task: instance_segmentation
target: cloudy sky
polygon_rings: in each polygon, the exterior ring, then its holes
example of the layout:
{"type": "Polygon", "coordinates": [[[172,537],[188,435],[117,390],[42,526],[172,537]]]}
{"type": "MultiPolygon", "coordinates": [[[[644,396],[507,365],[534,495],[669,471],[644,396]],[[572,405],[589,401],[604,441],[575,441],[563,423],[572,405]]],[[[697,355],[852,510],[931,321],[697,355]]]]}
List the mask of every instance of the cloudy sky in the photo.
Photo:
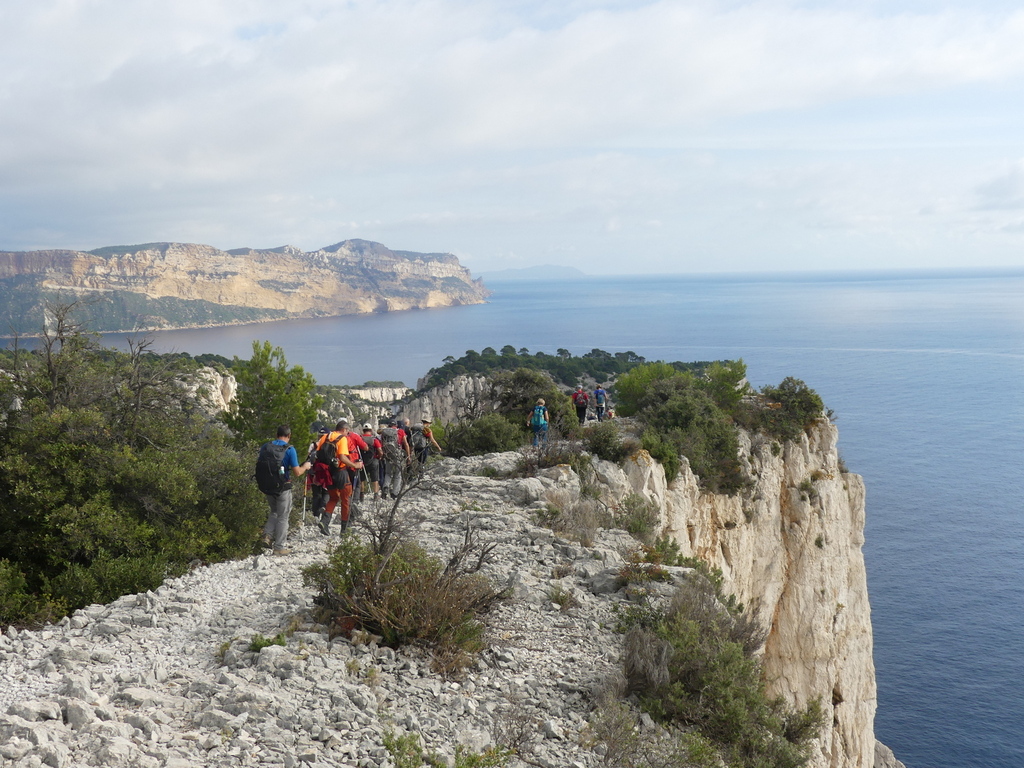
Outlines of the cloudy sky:
{"type": "Polygon", "coordinates": [[[1000,0],[630,2],[626,0],[119,0],[0,0],[0,250],[74,249],[167,240],[210,244],[222,248],[294,245],[309,250],[357,236],[399,249],[454,252],[475,271],[543,264],[571,265],[595,274],[1024,265],[1024,11],[1000,0]]]}

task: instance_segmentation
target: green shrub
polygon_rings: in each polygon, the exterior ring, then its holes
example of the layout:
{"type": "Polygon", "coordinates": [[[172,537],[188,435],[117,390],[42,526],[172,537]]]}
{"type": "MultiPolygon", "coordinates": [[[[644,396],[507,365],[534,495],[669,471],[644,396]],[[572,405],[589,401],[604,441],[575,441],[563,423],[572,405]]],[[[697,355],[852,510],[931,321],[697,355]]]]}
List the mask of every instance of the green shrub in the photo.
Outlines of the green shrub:
{"type": "Polygon", "coordinates": [[[784,441],[797,439],[801,433],[810,428],[815,422],[824,417],[824,404],[819,395],[802,381],[792,377],[787,377],[777,387],[769,386],[761,387],[761,400],[753,402],[741,410],[737,417],[741,424],[752,430],[759,431],[784,441]]]}
{"type": "Polygon", "coordinates": [[[599,458],[610,462],[619,463],[633,453],[636,447],[635,440],[624,438],[617,424],[613,421],[604,421],[590,427],[583,431],[583,441],[588,451],[599,458]]]}
{"type": "Polygon", "coordinates": [[[284,634],[280,633],[272,638],[268,638],[258,633],[252,636],[249,646],[249,650],[258,653],[264,648],[271,646],[286,646],[286,640],[284,634]]]}
{"type": "Polygon", "coordinates": [[[330,625],[341,618],[382,637],[385,644],[395,647],[412,643],[422,643],[432,648],[439,659],[455,668],[465,664],[483,647],[483,626],[478,617],[500,596],[486,577],[478,573],[468,573],[451,561],[446,565],[412,541],[400,540],[386,553],[376,553],[371,545],[353,536],[343,538],[324,563],[306,568],[303,573],[306,584],[317,588],[322,609],[321,622],[330,625]]]}
{"type": "Polygon", "coordinates": [[[637,696],[641,707],[657,720],[669,726],[693,730],[715,746],[728,766],[795,768],[807,764],[811,742],[820,727],[820,708],[816,703],[799,712],[766,694],[762,671],[755,654],[765,637],[750,620],[723,609],[712,584],[699,576],[682,585],[670,606],[646,627],[639,624],[630,629],[625,638],[624,667],[628,690],[637,696]]]}
{"type": "Polygon", "coordinates": [[[0,577],[0,603],[7,623],[33,622],[125,594],[155,588],[168,576],[183,573],[193,561],[215,561],[249,554],[266,513],[265,503],[251,479],[254,454],[233,449],[223,428],[212,427],[175,379],[193,363],[147,354],[144,342],[134,344],[128,354],[99,348],[94,339],[75,326],[58,306],[56,325],[44,336],[40,353],[13,352],[0,360],[9,375],[0,375],[0,399],[19,397],[23,407],[8,412],[0,427],[0,555],[10,566],[0,577]]]}
{"type": "Polygon", "coordinates": [[[616,396],[617,412],[620,416],[632,416],[638,413],[642,406],[642,401],[650,388],[655,382],[667,380],[682,375],[680,371],[670,364],[658,361],[639,365],[621,376],[616,380],[614,391],[616,396]]]}
{"type": "Polygon", "coordinates": [[[615,511],[615,524],[629,533],[642,542],[651,543],[659,528],[660,522],[660,511],[657,505],[639,494],[635,493],[630,493],[623,498],[615,511]]]}
{"type": "MultiPolygon", "coordinates": [[[[702,487],[713,492],[732,493],[741,489],[745,482],[738,456],[739,445],[736,429],[731,419],[695,382],[692,376],[682,374],[671,378],[654,382],[638,402],[638,417],[647,425],[643,439],[644,445],[657,459],[673,453],[687,457],[693,472],[699,477],[702,487]]],[[[666,466],[666,476],[671,467],[666,466]]],[[[677,469],[671,474],[674,479],[677,469]]]]}
{"type": "Polygon", "coordinates": [[[526,442],[527,432],[524,426],[514,424],[498,413],[490,413],[472,420],[453,423],[447,426],[444,445],[446,455],[456,458],[474,455],[515,450],[526,442]]]}

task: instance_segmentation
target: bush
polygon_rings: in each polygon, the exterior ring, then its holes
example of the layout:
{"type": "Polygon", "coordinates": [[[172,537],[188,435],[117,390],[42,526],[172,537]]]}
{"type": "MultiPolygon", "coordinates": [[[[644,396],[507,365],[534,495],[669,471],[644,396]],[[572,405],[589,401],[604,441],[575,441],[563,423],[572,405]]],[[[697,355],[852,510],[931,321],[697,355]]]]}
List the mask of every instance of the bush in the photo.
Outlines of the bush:
{"type": "Polygon", "coordinates": [[[669,363],[659,362],[641,364],[619,377],[614,386],[617,405],[617,413],[621,416],[631,416],[637,414],[641,407],[641,401],[655,382],[667,380],[681,375],[680,371],[669,363]]]}
{"type": "Polygon", "coordinates": [[[444,446],[446,455],[457,458],[473,455],[516,450],[526,441],[527,433],[523,425],[516,425],[498,413],[490,413],[472,420],[459,422],[448,425],[446,429],[444,446]]]}
{"type": "Polygon", "coordinates": [[[624,439],[617,424],[613,421],[604,421],[590,427],[583,431],[583,441],[589,452],[604,460],[619,463],[632,454],[636,446],[635,440],[624,439]]]}
{"type": "Polygon", "coordinates": [[[0,399],[20,398],[21,409],[9,409],[0,425],[0,558],[8,562],[0,572],[0,610],[6,623],[30,623],[59,617],[69,610],[157,587],[167,576],[183,573],[193,561],[214,561],[249,554],[265,514],[265,503],[252,482],[252,455],[233,450],[223,429],[210,427],[176,379],[181,370],[177,362],[146,353],[146,342],[134,342],[128,354],[99,348],[93,339],[71,323],[63,307],[56,307],[56,322],[35,354],[17,350],[2,359],[9,375],[0,376],[0,399]]]}
{"type": "Polygon", "coordinates": [[[454,559],[446,565],[411,540],[399,540],[387,553],[375,552],[372,546],[351,535],[343,538],[324,564],[310,566],[303,572],[305,583],[318,589],[322,623],[335,626],[343,624],[360,628],[381,636],[385,644],[394,647],[412,643],[421,643],[433,649],[439,662],[448,670],[464,666],[483,646],[483,624],[477,619],[500,595],[483,575],[464,571],[454,559]]]}
{"type": "Polygon", "coordinates": [[[761,667],[755,655],[765,636],[749,619],[724,607],[713,584],[699,575],[682,585],[671,603],[651,625],[633,627],[626,636],[624,662],[627,690],[637,696],[641,707],[664,725],[694,730],[718,749],[728,766],[771,766],[775,768],[794,768],[807,764],[811,742],[820,728],[820,706],[816,703],[799,712],[766,694],[761,667]]]}
{"type": "Polygon", "coordinates": [[[564,489],[555,489],[546,493],[547,509],[537,515],[537,522],[568,538],[578,541],[585,546],[591,546],[595,540],[598,528],[611,526],[613,521],[605,506],[593,498],[577,495],[564,489]]]}
{"type": "Polygon", "coordinates": [[[760,390],[761,400],[750,403],[739,415],[738,420],[747,428],[758,431],[782,440],[793,440],[824,416],[824,405],[820,396],[802,381],[788,376],[777,387],[765,386],[760,390]]]}
{"type": "Polygon", "coordinates": [[[630,493],[624,497],[615,511],[615,524],[629,533],[639,540],[648,544],[652,542],[660,526],[660,512],[657,505],[636,493],[630,493]]]}
{"type": "MultiPolygon", "coordinates": [[[[738,457],[739,443],[735,427],[730,417],[715,404],[711,397],[697,386],[691,376],[679,375],[672,378],[655,382],[639,401],[639,417],[647,426],[643,439],[644,446],[659,459],[665,458],[672,452],[686,456],[694,473],[699,477],[702,487],[713,492],[733,493],[744,487],[744,478],[738,457]]],[[[679,470],[675,469],[670,475],[673,479],[679,470]]],[[[666,475],[670,474],[671,466],[666,466],[666,475]]]]}

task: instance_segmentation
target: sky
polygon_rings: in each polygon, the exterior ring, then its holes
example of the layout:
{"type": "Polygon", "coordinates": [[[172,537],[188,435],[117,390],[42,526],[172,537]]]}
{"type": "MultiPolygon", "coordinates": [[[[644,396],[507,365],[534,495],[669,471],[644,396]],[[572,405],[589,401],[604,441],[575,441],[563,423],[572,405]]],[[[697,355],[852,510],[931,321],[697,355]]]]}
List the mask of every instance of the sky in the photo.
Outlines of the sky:
{"type": "Polygon", "coordinates": [[[393,249],[454,253],[474,272],[552,264],[596,274],[633,274],[1024,266],[1024,10],[1000,0],[787,2],[783,1],[469,0],[0,0],[0,250],[75,249],[163,241],[203,243],[220,248],[296,246],[309,251],[353,237],[377,241],[393,249]]]}

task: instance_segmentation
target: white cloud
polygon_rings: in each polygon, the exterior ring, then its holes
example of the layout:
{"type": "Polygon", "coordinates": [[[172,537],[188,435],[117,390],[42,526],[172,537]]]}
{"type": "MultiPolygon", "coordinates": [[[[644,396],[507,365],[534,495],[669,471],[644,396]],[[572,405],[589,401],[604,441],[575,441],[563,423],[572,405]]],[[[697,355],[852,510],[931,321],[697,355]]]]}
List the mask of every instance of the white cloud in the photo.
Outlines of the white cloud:
{"type": "MultiPolygon", "coordinates": [[[[114,3],[110,0],[39,0],[0,7],[0,233],[0,247],[94,246],[133,239],[193,239],[227,247],[283,243],[315,248],[355,232],[399,247],[485,254],[547,252],[553,242],[567,258],[600,260],[615,238],[638,237],[645,249],[635,268],[653,270],[676,263],[679,241],[702,263],[742,265],[750,253],[819,253],[829,237],[871,240],[914,259],[934,241],[917,229],[918,211],[929,210],[932,229],[955,233],[1010,233],[1007,221],[978,209],[1018,206],[1022,194],[1012,173],[1000,183],[992,164],[1024,154],[1016,144],[935,165],[935,155],[899,155],[893,164],[876,147],[923,142],[944,125],[943,141],[960,129],[959,94],[986,87],[1001,96],[1017,95],[1024,70],[1024,13],[969,5],[936,11],[878,9],[870,3],[722,2],[537,2],[265,0],[114,3]],[[865,135],[876,148],[868,155],[850,151],[865,135]],[[914,106],[934,97],[925,117],[914,106]]],[[[961,146],[984,142],[980,132],[956,134],[961,146]]]]}

